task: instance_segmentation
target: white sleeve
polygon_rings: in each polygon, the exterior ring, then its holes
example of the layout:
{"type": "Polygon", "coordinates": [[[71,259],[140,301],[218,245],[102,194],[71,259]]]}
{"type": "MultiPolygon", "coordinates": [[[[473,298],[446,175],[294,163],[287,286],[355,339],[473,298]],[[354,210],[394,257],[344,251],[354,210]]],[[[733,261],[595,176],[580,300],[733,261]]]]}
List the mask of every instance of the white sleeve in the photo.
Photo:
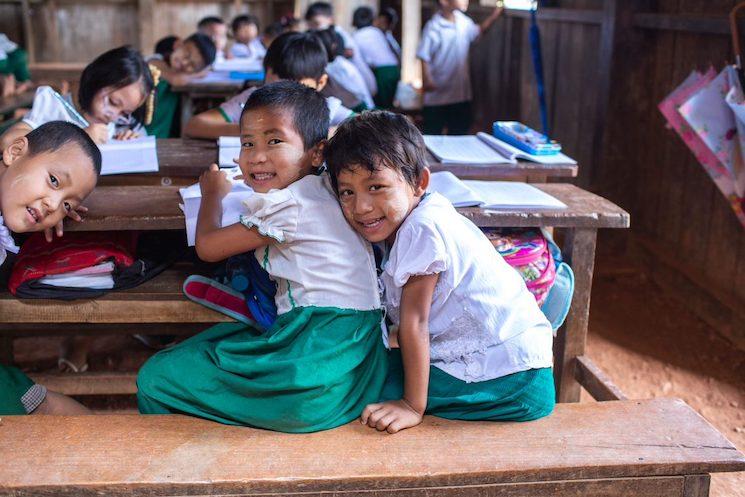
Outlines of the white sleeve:
{"type": "Polygon", "coordinates": [[[417,224],[404,227],[398,233],[384,270],[391,278],[396,287],[403,287],[408,281],[411,276],[435,274],[445,271],[450,267],[451,261],[440,233],[432,227],[424,224],[417,224]]]}
{"type": "Polygon", "coordinates": [[[61,120],[78,124],[69,114],[66,108],[58,99],[55,95],[56,92],[49,86],[41,86],[36,91],[31,110],[25,115],[22,121],[34,129],[50,121],[61,120]]]}
{"type": "Polygon", "coordinates": [[[247,215],[240,215],[240,223],[249,228],[256,228],[261,235],[271,237],[280,243],[292,242],[297,231],[299,211],[298,202],[290,190],[285,189],[273,190],[267,193],[255,193],[243,202],[247,210],[247,215]]]}
{"type": "Polygon", "coordinates": [[[425,27],[417,49],[416,57],[426,62],[430,62],[431,60],[432,54],[435,48],[435,34],[429,23],[425,27]]]}
{"type": "Polygon", "coordinates": [[[236,95],[224,102],[220,104],[219,109],[224,118],[231,123],[239,123],[243,108],[250,95],[255,91],[256,87],[251,87],[236,95]]]}
{"type": "Polygon", "coordinates": [[[469,37],[469,41],[472,42],[481,34],[481,30],[480,25],[475,23],[471,18],[467,17],[469,23],[467,32],[469,37]]]}

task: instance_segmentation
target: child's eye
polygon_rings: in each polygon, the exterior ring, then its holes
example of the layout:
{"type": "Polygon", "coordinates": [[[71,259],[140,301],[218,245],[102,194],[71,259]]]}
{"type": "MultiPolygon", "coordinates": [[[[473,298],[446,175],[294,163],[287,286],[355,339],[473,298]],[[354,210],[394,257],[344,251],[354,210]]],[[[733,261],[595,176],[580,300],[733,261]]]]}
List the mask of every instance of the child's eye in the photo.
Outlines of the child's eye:
{"type": "Polygon", "coordinates": [[[347,189],[348,190],[344,190],[340,191],[339,196],[340,198],[344,198],[352,195],[352,191],[347,189]]]}
{"type": "Polygon", "coordinates": [[[369,191],[376,191],[381,189],[385,186],[381,185],[371,185],[369,189],[371,190],[369,191]]]}
{"type": "Polygon", "coordinates": [[[241,145],[245,148],[249,148],[253,147],[253,143],[251,142],[245,142],[241,145]]]}
{"type": "Polygon", "coordinates": [[[271,139],[268,143],[271,145],[273,145],[281,143],[281,140],[274,138],[276,139],[271,139]]]}
{"type": "Polygon", "coordinates": [[[54,175],[50,174],[49,176],[51,184],[55,188],[59,187],[59,182],[57,178],[54,175]]]}

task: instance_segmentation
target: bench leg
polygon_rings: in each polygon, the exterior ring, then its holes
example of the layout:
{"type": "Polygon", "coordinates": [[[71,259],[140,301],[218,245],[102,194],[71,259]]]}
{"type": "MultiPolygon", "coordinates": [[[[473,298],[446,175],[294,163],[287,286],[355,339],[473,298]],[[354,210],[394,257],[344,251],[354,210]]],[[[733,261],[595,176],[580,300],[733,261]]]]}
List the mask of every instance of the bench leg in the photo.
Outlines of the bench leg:
{"type": "Polygon", "coordinates": [[[584,354],[588,327],[591,290],[594,267],[597,229],[582,228],[567,229],[564,251],[565,258],[571,266],[575,276],[575,288],[570,310],[564,325],[559,331],[555,343],[554,357],[557,394],[557,402],[578,402],[580,395],[580,386],[575,377],[575,358],[584,354]]]}
{"type": "Polygon", "coordinates": [[[709,497],[710,479],[710,474],[704,474],[702,475],[685,475],[683,495],[685,497],[709,497]]]}

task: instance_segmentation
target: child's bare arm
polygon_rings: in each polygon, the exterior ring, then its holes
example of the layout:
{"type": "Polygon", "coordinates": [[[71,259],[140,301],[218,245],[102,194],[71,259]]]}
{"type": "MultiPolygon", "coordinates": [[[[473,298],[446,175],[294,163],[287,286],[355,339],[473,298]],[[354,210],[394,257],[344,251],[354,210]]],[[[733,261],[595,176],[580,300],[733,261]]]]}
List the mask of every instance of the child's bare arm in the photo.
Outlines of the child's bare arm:
{"type": "Polygon", "coordinates": [[[195,138],[211,138],[216,139],[222,136],[238,136],[240,133],[239,124],[227,122],[218,109],[211,109],[191,117],[186,126],[185,131],[188,136],[195,138]]]}
{"type": "Polygon", "coordinates": [[[367,405],[362,414],[361,422],[382,431],[393,433],[418,425],[421,421],[426,409],[430,367],[428,319],[433,295],[439,274],[412,276],[403,288],[401,300],[401,315],[398,337],[402,357],[404,373],[404,388],[402,400],[367,405]]]}
{"type": "Polygon", "coordinates": [[[499,1],[498,4],[489,16],[480,23],[480,30],[481,34],[485,33],[501,15],[504,9],[504,7],[500,5],[499,1]]]}
{"type": "Polygon", "coordinates": [[[427,92],[429,91],[433,91],[437,88],[432,79],[429,69],[428,63],[421,59],[422,79],[422,87],[423,91],[427,92]]]}

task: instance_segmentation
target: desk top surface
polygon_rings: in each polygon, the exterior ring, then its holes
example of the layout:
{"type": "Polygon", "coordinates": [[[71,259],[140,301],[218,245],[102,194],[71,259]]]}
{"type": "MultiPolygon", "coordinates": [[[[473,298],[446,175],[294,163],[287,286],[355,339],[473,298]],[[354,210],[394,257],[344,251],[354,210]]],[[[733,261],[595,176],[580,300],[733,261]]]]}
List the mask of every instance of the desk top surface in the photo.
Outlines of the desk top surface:
{"type": "Polygon", "coordinates": [[[12,112],[18,108],[29,107],[32,105],[35,94],[35,90],[31,90],[20,94],[4,97],[0,97],[0,115],[12,112]]]}

